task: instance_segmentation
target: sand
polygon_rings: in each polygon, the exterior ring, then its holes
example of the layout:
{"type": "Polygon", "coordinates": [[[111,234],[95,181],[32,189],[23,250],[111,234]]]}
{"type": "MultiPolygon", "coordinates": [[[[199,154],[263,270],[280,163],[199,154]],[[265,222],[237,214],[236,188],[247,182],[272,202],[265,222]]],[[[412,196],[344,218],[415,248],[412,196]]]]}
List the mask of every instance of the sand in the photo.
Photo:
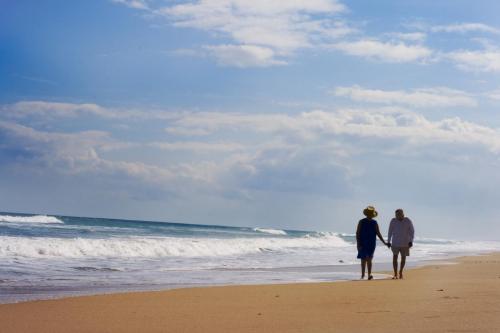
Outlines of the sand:
{"type": "Polygon", "coordinates": [[[252,332],[486,332],[500,332],[500,254],[460,258],[457,265],[435,265],[408,270],[404,280],[384,280],[302,284],[215,287],[182,289],[156,292],[144,292],[67,298],[63,299],[0,305],[0,332],[191,332],[231,332],[235,333],[252,332]]]}

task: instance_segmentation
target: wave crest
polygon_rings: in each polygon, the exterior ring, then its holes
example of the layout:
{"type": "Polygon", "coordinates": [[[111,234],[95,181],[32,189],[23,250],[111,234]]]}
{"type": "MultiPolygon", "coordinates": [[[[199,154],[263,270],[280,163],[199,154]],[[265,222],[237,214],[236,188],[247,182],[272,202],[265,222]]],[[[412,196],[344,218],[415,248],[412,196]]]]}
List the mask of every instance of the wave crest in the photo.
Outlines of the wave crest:
{"type": "Polygon", "coordinates": [[[0,215],[0,222],[23,223],[64,223],[63,221],[53,216],[42,215],[26,216],[4,215],[0,215]]]}
{"type": "Polygon", "coordinates": [[[339,238],[323,237],[277,238],[243,238],[223,239],[215,238],[137,237],[97,239],[81,238],[65,239],[57,238],[0,236],[0,257],[20,256],[25,257],[66,257],[70,258],[81,257],[90,257],[94,258],[111,257],[133,258],[142,257],[201,257],[234,256],[256,253],[273,252],[292,252],[325,248],[336,248],[350,245],[339,238]]]}
{"type": "Polygon", "coordinates": [[[287,235],[286,231],[277,229],[263,228],[258,227],[253,229],[254,231],[264,233],[275,235],[287,235]]]}

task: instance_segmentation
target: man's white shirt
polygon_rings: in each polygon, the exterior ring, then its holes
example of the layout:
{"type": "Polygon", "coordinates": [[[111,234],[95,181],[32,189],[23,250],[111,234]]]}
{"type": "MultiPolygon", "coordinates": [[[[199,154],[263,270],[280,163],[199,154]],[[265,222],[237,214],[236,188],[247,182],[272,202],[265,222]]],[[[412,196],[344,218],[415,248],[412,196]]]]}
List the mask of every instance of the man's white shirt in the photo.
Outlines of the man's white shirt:
{"type": "Polygon", "coordinates": [[[414,229],[412,221],[408,218],[406,216],[403,220],[399,220],[395,218],[391,220],[388,233],[388,242],[392,244],[392,246],[399,247],[409,247],[409,242],[413,242],[414,234],[414,229]]]}

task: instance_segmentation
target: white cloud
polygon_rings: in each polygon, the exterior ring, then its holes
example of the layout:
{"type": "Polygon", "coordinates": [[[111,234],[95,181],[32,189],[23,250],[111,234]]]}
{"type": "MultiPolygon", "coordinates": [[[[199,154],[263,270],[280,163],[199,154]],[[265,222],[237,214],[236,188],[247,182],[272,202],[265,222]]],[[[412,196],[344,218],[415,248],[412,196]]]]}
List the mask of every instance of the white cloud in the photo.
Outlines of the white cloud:
{"type": "Polygon", "coordinates": [[[148,10],[150,8],[149,7],[146,0],[112,0],[113,2],[125,5],[125,6],[136,9],[144,10],[148,10]]]}
{"type": "Polygon", "coordinates": [[[0,146],[0,157],[4,159],[3,164],[20,162],[24,167],[33,166],[38,173],[46,169],[64,174],[74,175],[83,174],[108,177],[107,176],[121,177],[121,180],[130,179],[158,188],[182,191],[183,186],[191,182],[199,182],[210,183],[213,172],[207,172],[212,168],[216,168],[214,163],[197,163],[193,164],[181,163],[170,166],[163,166],[148,164],[139,161],[127,161],[107,159],[102,157],[103,153],[110,150],[126,148],[131,145],[113,139],[107,132],[97,131],[87,131],[72,133],[64,133],[40,131],[29,127],[3,121],[0,121],[0,135],[4,141],[0,146]],[[2,156],[3,149],[6,149],[6,156],[2,156]]]}
{"type": "MultiPolygon", "coordinates": [[[[0,120],[0,161],[2,165],[16,164],[25,167],[30,166],[39,173],[51,172],[116,182],[117,186],[140,186],[147,193],[154,191],[188,196],[193,193],[229,193],[248,196],[253,191],[275,191],[318,194],[331,196],[348,191],[353,178],[364,172],[363,164],[358,164],[365,154],[375,152],[383,156],[415,157],[419,154],[432,154],[446,160],[458,161],[456,151],[474,151],[493,156],[500,154],[500,130],[456,118],[430,120],[419,114],[399,107],[369,108],[308,111],[298,114],[274,113],[248,113],[192,112],[178,113],[165,120],[169,140],[123,142],[102,131],[87,131],[71,133],[51,132],[0,120]],[[203,140],[192,141],[192,135],[204,135],[203,140]],[[144,151],[137,155],[137,149],[144,151]],[[149,156],[146,162],[143,156],[149,156]]],[[[377,91],[383,95],[374,99],[388,98],[397,102],[406,98],[415,99],[415,103],[423,103],[414,95],[415,91],[377,91]]],[[[71,106],[55,104],[64,111],[76,117],[71,106]]],[[[441,88],[431,93],[451,94],[455,92],[441,88]]],[[[446,101],[438,98],[432,103],[446,105],[446,101]]],[[[89,110],[100,110],[102,106],[94,105],[89,110]]]]}
{"type": "Polygon", "coordinates": [[[20,154],[19,156],[25,157],[36,160],[43,163],[48,166],[60,166],[62,170],[69,170],[77,172],[83,168],[93,168],[98,159],[97,150],[109,148],[116,144],[109,136],[108,133],[100,131],[86,131],[78,133],[55,133],[38,131],[29,127],[3,121],[0,121],[0,131],[3,135],[4,141],[3,147],[8,147],[20,154]]]}
{"type": "Polygon", "coordinates": [[[487,50],[474,51],[466,50],[461,50],[450,52],[445,56],[455,62],[458,68],[468,71],[481,72],[500,72],[500,50],[489,49],[487,50]]]}
{"type": "Polygon", "coordinates": [[[2,108],[4,115],[8,112],[11,117],[19,118],[32,116],[63,117],[74,117],[80,114],[92,114],[101,116],[110,114],[105,109],[95,104],[87,103],[82,104],[54,102],[36,101],[21,101],[10,105],[4,105],[2,108]]]}
{"type": "Polygon", "coordinates": [[[481,23],[455,23],[457,24],[443,25],[439,25],[430,27],[430,31],[435,32],[459,33],[478,32],[484,32],[496,34],[500,34],[500,29],[481,23]]]}
{"type": "Polygon", "coordinates": [[[347,7],[338,0],[314,0],[276,1],[259,0],[250,2],[246,0],[193,0],[182,3],[174,2],[168,5],[158,5],[142,0],[111,0],[139,10],[148,10],[151,14],[166,19],[172,26],[202,30],[208,32],[214,40],[220,40],[224,44],[207,43],[203,46],[190,49],[179,49],[170,53],[174,55],[212,56],[219,65],[244,68],[287,65],[298,50],[316,48],[332,48],[352,56],[367,58],[390,63],[427,62],[447,59],[453,61],[460,69],[479,72],[500,71],[500,52],[493,48],[482,50],[459,50],[446,53],[431,49],[423,44],[429,33],[462,33],[477,32],[495,34],[500,34],[500,29],[483,23],[475,22],[466,22],[443,25],[430,25],[424,22],[416,22],[405,25],[418,31],[382,33],[378,38],[361,37],[356,40],[345,38],[355,33],[359,33],[358,29],[350,27],[340,15],[348,11],[347,7]]]}
{"type": "Polygon", "coordinates": [[[236,155],[226,162],[227,169],[221,176],[221,181],[246,194],[250,190],[281,192],[312,193],[333,196],[346,195],[350,187],[348,183],[351,173],[349,166],[343,160],[342,151],[338,150],[335,144],[328,145],[317,145],[306,147],[281,148],[275,149],[262,149],[252,154],[244,154],[236,155]]]}
{"type": "Polygon", "coordinates": [[[409,45],[402,42],[383,42],[371,39],[364,39],[362,40],[347,42],[341,42],[333,44],[332,47],[350,55],[374,59],[386,62],[402,63],[405,62],[414,62],[427,60],[433,53],[429,48],[421,45],[409,45]]]}
{"type": "MultiPolygon", "coordinates": [[[[144,145],[168,151],[182,150],[230,153],[244,151],[257,144],[279,140],[288,149],[289,145],[315,142],[333,136],[342,135],[388,137],[402,137],[419,143],[419,138],[427,142],[433,139],[453,143],[479,143],[495,151],[500,145],[500,137],[497,129],[482,126],[456,118],[444,119],[440,121],[431,121],[419,114],[399,107],[381,107],[383,108],[343,109],[328,111],[311,111],[293,115],[282,113],[250,113],[195,112],[169,113],[160,117],[168,125],[166,130],[170,135],[180,138],[202,135],[207,138],[202,142],[179,140],[166,142],[156,141],[144,145]],[[255,137],[258,141],[245,142],[244,137],[255,137]]],[[[29,127],[5,121],[1,121],[4,132],[17,133],[18,138],[27,138],[29,145],[36,143],[41,147],[50,146],[58,152],[56,156],[70,156],[75,162],[78,158],[99,157],[100,153],[110,150],[138,146],[133,142],[121,142],[111,138],[108,133],[99,131],[87,131],[79,133],[55,133],[39,131],[29,127]]],[[[474,106],[476,101],[464,92],[441,87],[408,91],[400,90],[375,90],[355,86],[351,87],[338,87],[333,93],[361,101],[423,107],[474,106]]],[[[55,106],[57,115],[77,117],[81,109],[107,117],[106,108],[93,104],[48,103],[37,102],[33,104],[20,102],[1,107],[2,109],[27,110],[31,112],[43,112],[52,113],[55,106]]],[[[495,98],[498,94],[492,92],[485,95],[495,98]]],[[[116,109],[112,113],[121,114],[122,110],[116,109]]],[[[138,111],[147,115],[150,111],[146,110],[138,111]]],[[[40,148],[26,150],[40,152],[40,148]]],[[[146,118],[154,121],[159,118],[146,118]]],[[[22,140],[16,140],[23,146],[22,140]]],[[[153,109],[151,114],[156,115],[153,109]]]]}
{"type": "MultiPolygon", "coordinates": [[[[250,131],[286,138],[286,142],[316,143],[347,135],[352,138],[362,138],[366,137],[395,140],[395,144],[430,145],[441,143],[452,145],[475,145],[486,148],[495,153],[500,153],[500,130],[480,125],[457,118],[447,118],[436,121],[429,120],[417,113],[399,108],[379,108],[377,109],[345,109],[332,112],[320,111],[305,112],[295,116],[282,114],[232,114],[210,112],[206,113],[186,114],[171,124],[171,128],[179,128],[186,131],[202,131],[206,133],[224,133],[250,131]]],[[[378,141],[371,141],[376,146],[378,141]]]]}
{"type": "Polygon", "coordinates": [[[276,65],[285,65],[286,61],[275,59],[275,52],[270,48],[253,45],[218,45],[216,46],[207,46],[205,47],[210,53],[213,56],[217,59],[217,63],[223,66],[230,66],[243,68],[248,67],[266,67],[276,65]]]}
{"type": "Polygon", "coordinates": [[[412,91],[368,89],[358,86],[353,86],[349,87],[338,87],[332,92],[337,96],[344,96],[356,101],[385,104],[407,105],[411,107],[420,107],[424,108],[431,107],[455,107],[459,106],[466,107],[477,107],[477,102],[473,97],[462,91],[441,87],[418,89],[412,91]]]}
{"type": "Polygon", "coordinates": [[[397,38],[395,39],[399,41],[403,40],[413,42],[424,42],[427,37],[426,33],[420,32],[403,33],[399,32],[395,32],[391,33],[388,33],[387,36],[397,38]]]}
{"type": "Polygon", "coordinates": [[[209,142],[179,141],[177,142],[154,142],[147,144],[147,146],[163,150],[170,151],[187,151],[207,153],[222,152],[227,152],[240,151],[246,149],[245,145],[233,142],[209,142]]]}
{"type": "Polygon", "coordinates": [[[312,35],[328,33],[329,37],[336,34],[341,36],[352,31],[344,25],[325,19],[315,19],[308,14],[318,14],[329,15],[336,14],[345,10],[344,6],[334,0],[292,1],[265,1],[261,0],[250,2],[242,0],[225,0],[219,1],[205,0],[186,4],[181,4],[163,8],[159,12],[167,16],[176,26],[195,28],[209,31],[220,32],[230,37],[239,44],[259,45],[275,49],[277,53],[285,54],[300,48],[310,46],[312,35]]]}
{"type": "Polygon", "coordinates": [[[72,118],[84,115],[90,115],[103,118],[116,119],[128,119],[132,118],[145,119],[160,119],[167,120],[176,117],[177,111],[161,110],[150,110],[128,109],[109,108],[90,103],[68,103],[40,101],[22,101],[14,103],[0,106],[1,116],[17,120],[25,118],[33,118],[33,117],[49,119],[54,118],[72,118]]]}
{"type": "Polygon", "coordinates": [[[222,128],[228,129],[228,133],[241,133],[241,131],[248,131],[260,133],[281,133],[298,137],[302,140],[307,138],[314,134],[302,125],[300,119],[286,114],[247,114],[233,113],[211,112],[198,112],[196,113],[186,114],[171,122],[170,126],[165,129],[170,133],[193,135],[199,133],[206,136],[218,131],[222,128]]]}
{"type": "Polygon", "coordinates": [[[500,100],[500,89],[498,89],[496,90],[490,91],[486,93],[485,92],[485,96],[491,99],[496,100],[500,100]]]}
{"type": "MultiPolygon", "coordinates": [[[[356,31],[339,18],[338,14],[345,12],[347,8],[337,0],[312,0],[274,1],[260,0],[249,2],[245,0],[200,0],[149,9],[153,14],[165,18],[176,27],[191,28],[209,32],[215,37],[223,37],[228,45],[212,46],[220,63],[230,66],[234,65],[238,67],[280,65],[284,64],[287,60],[275,60],[273,56],[290,57],[297,50],[304,48],[314,47],[350,34],[356,31]],[[252,61],[247,61],[243,66],[231,55],[229,61],[226,57],[226,52],[245,52],[245,57],[253,56],[252,61]],[[256,54],[266,60],[255,60],[256,54]],[[223,61],[218,55],[222,52],[223,61]]],[[[123,3],[130,5],[128,1],[123,3]]]]}

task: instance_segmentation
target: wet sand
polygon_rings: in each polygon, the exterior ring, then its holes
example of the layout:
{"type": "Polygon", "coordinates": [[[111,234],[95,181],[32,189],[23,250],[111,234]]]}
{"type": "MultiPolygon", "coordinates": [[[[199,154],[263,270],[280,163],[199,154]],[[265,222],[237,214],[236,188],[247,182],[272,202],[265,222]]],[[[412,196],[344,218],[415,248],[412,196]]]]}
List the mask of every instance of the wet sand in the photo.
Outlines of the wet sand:
{"type": "Polygon", "coordinates": [[[408,270],[404,280],[383,280],[301,284],[211,287],[79,297],[0,305],[0,332],[11,332],[205,332],[308,332],[456,332],[500,332],[500,253],[490,255],[459,258],[456,265],[434,265],[408,270]]]}

